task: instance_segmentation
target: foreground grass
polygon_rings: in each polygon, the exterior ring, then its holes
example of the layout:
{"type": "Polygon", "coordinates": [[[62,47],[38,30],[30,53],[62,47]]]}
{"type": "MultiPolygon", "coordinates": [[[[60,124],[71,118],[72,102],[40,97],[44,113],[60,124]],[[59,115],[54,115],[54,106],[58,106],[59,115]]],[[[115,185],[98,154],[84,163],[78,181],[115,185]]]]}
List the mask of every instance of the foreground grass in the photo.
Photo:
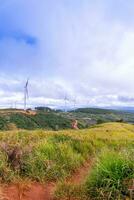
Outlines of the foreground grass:
{"type": "Polygon", "coordinates": [[[92,199],[122,199],[125,197],[129,196],[129,192],[128,189],[131,185],[131,181],[134,177],[134,154],[133,150],[126,151],[128,150],[124,149],[123,149],[119,152],[114,151],[116,150],[110,150],[106,149],[101,152],[101,153],[98,158],[94,168],[92,170],[90,175],[89,175],[85,184],[86,188],[87,196],[92,197],[92,199]]]}
{"type": "MultiPolygon", "coordinates": [[[[66,177],[70,174],[84,162],[93,152],[93,148],[91,143],[83,140],[79,137],[73,137],[73,135],[67,135],[68,131],[59,132],[43,131],[39,131],[29,132],[21,131],[19,132],[1,132],[0,135],[1,144],[0,157],[0,175],[1,181],[5,181],[5,182],[20,178],[28,178],[32,180],[40,181],[44,181],[48,180],[49,181],[58,180],[66,177]]],[[[72,132],[75,136],[76,132],[72,132]]]]}
{"type": "Polygon", "coordinates": [[[80,183],[77,185],[71,182],[67,183],[69,182],[64,181],[60,183],[59,184],[55,193],[55,196],[59,199],[75,199],[84,200],[82,199],[89,200],[97,200],[95,199],[102,200],[107,200],[105,199],[114,200],[118,200],[129,199],[130,195],[128,188],[130,188],[131,184],[132,184],[132,180],[134,177],[134,160],[133,155],[134,155],[132,151],[126,152],[122,151],[118,153],[114,150],[110,152],[108,148],[107,149],[105,148],[98,156],[93,168],[92,169],[87,177],[84,183],[80,183]]]}
{"type": "Polygon", "coordinates": [[[134,126],[132,125],[116,123],[107,123],[85,130],[78,130],[56,131],[58,132],[41,130],[33,131],[18,131],[0,132],[0,176],[1,182],[12,182],[21,179],[26,179],[26,178],[37,181],[51,181],[62,180],[63,183],[60,185],[56,193],[57,197],[70,195],[75,196],[77,193],[77,198],[92,199],[111,199],[122,198],[128,195],[128,189],[131,179],[134,178],[134,160],[133,156],[134,154],[133,150],[134,146],[134,126]],[[65,185],[63,180],[70,175],[90,157],[94,157],[96,161],[91,172],[88,177],[84,185],[75,187],[76,186],[65,185]]]}

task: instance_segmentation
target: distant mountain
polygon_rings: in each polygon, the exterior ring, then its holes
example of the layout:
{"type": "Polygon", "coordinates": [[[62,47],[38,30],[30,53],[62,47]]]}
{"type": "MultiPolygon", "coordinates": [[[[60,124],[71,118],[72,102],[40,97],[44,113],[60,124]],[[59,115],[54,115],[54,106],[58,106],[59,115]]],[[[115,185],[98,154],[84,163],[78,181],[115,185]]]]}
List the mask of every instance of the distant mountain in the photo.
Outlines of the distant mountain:
{"type": "Polygon", "coordinates": [[[134,107],[123,107],[119,106],[115,106],[113,107],[105,107],[105,109],[110,109],[118,111],[122,111],[132,113],[134,113],[134,107]]]}
{"type": "Polygon", "coordinates": [[[77,109],[70,111],[73,112],[79,112],[83,113],[98,114],[107,114],[112,113],[116,113],[119,111],[112,109],[108,109],[104,108],[106,109],[102,108],[77,108],[77,109]]]}

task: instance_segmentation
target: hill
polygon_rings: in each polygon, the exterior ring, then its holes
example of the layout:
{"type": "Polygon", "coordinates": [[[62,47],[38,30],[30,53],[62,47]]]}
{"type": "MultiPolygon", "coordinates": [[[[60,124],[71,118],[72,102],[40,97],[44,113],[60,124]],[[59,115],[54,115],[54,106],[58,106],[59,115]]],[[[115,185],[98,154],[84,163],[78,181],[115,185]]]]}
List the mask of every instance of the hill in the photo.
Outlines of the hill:
{"type": "Polygon", "coordinates": [[[53,129],[51,130],[66,129],[71,128],[71,120],[54,112],[34,111],[30,111],[26,112],[23,110],[5,110],[0,112],[0,130],[4,130],[19,129],[26,129],[30,130],[39,129],[53,129]]]}
{"type": "Polygon", "coordinates": [[[23,198],[31,200],[38,199],[41,193],[43,192],[43,196],[39,200],[58,199],[104,199],[102,200],[111,199],[125,199],[129,197],[129,189],[132,185],[132,180],[134,177],[134,151],[133,153],[134,145],[134,126],[132,125],[121,123],[107,123],[83,130],[64,130],[56,132],[54,131],[45,131],[41,130],[29,131],[5,131],[0,132],[0,183],[11,183],[5,187],[1,186],[0,195],[7,195],[8,199],[13,200],[19,200],[18,195],[23,199],[23,198]],[[37,189],[38,187],[38,198],[36,195],[37,189]]]}
{"type": "Polygon", "coordinates": [[[64,112],[60,110],[55,110],[45,107],[37,107],[34,111],[29,109],[27,112],[23,110],[11,109],[0,110],[0,130],[8,130],[23,129],[32,130],[39,129],[54,130],[58,130],[71,128],[71,124],[72,120],[77,119],[79,128],[87,128],[93,125],[100,124],[106,122],[124,122],[133,124],[134,122],[134,114],[129,112],[113,110],[106,109],[90,108],[81,108],[74,110],[66,112],[64,112]]]}
{"type": "Polygon", "coordinates": [[[84,122],[88,121],[90,125],[90,120],[92,125],[92,119],[94,125],[96,120],[96,123],[113,122],[119,122],[121,121],[134,124],[134,114],[132,112],[117,110],[108,109],[92,108],[79,108],[70,112],[69,112],[73,117],[83,121],[84,122]]]}
{"type": "Polygon", "coordinates": [[[71,112],[79,112],[84,113],[97,114],[104,114],[115,113],[119,113],[119,111],[109,109],[95,108],[79,108],[71,112]]]}

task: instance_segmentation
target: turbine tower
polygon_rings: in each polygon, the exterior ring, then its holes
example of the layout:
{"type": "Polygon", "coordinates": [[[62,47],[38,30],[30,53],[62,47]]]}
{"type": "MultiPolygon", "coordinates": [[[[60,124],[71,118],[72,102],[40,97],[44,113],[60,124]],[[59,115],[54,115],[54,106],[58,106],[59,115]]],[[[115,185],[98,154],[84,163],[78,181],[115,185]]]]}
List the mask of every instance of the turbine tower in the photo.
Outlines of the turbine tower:
{"type": "Polygon", "coordinates": [[[26,110],[27,106],[27,100],[29,96],[28,95],[28,88],[29,80],[28,78],[24,87],[24,110],[26,110]]]}
{"type": "Polygon", "coordinates": [[[67,97],[67,95],[65,95],[64,100],[64,105],[65,103],[64,107],[64,111],[67,112],[67,104],[69,100],[67,97]]]}
{"type": "Polygon", "coordinates": [[[76,97],[74,97],[73,102],[74,112],[76,108],[77,101],[76,97]]]}

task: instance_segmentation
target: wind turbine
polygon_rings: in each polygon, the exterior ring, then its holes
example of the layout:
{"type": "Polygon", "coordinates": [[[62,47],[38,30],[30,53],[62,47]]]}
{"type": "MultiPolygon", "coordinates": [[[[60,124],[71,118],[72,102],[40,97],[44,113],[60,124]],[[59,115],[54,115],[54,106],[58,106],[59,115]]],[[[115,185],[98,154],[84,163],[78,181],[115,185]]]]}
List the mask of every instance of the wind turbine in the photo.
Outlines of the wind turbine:
{"type": "Polygon", "coordinates": [[[24,87],[24,110],[26,110],[27,106],[27,100],[29,96],[28,93],[28,88],[29,80],[28,78],[24,87]]]}
{"type": "Polygon", "coordinates": [[[64,107],[65,107],[64,111],[66,112],[67,110],[67,103],[69,100],[67,97],[67,95],[65,95],[64,100],[65,103],[64,107]]]}
{"type": "Polygon", "coordinates": [[[90,99],[88,99],[86,105],[87,103],[87,107],[90,107],[90,99]]]}
{"type": "Polygon", "coordinates": [[[14,107],[16,110],[17,106],[17,101],[15,101],[14,103],[14,107]]]}
{"type": "Polygon", "coordinates": [[[76,97],[74,97],[73,102],[74,112],[76,108],[77,101],[76,97]]]}

